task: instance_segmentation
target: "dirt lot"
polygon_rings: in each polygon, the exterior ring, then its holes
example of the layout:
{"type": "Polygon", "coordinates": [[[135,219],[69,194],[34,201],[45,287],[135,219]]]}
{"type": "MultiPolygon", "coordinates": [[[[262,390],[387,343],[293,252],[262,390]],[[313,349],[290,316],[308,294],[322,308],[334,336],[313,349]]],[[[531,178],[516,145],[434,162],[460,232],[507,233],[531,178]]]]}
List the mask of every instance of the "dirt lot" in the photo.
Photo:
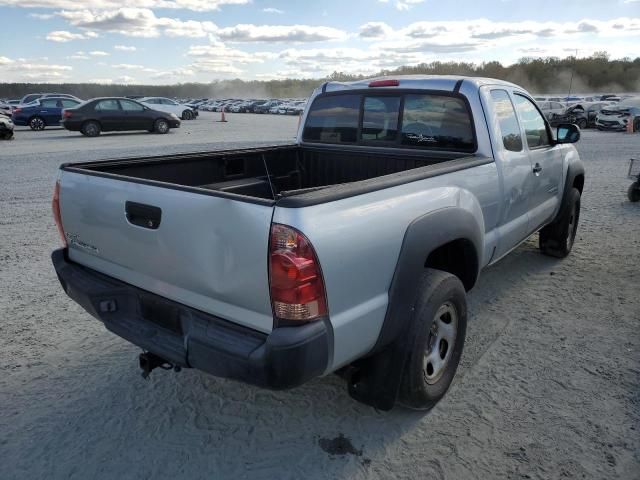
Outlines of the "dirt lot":
{"type": "Polygon", "coordinates": [[[351,400],[340,380],[331,375],[289,392],[270,392],[190,371],[154,373],[148,382],[141,379],[136,363],[138,349],[111,334],[62,293],[48,256],[59,243],[50,213],[50,200],[56,168],[62,162],[139,154],[223,148],[272,140],[291,142],[297,118],[232,114],[228,124],[214,124],[215,115],[205,115],[169,135],[111,134],[92,140],[61,130],[30,131],[19,129],[16,141],[0,143],[0,473],[1,479],[248,478],[280,479],[315,478],[450,478],[640,478],[640,264],[640,204],[627,203],[625,169],[629,156],[640,155],[640,135],[585,132],[578,147],[588,170],[580,226],[573,254],[563,262],[541,256],[536,249],[537,238],[529,240],[499,264],[485,271],[469,298],[471,315],[466,349],[456,381],[443,401],[427,415],[398,409],[383,414],[351,400]]]}

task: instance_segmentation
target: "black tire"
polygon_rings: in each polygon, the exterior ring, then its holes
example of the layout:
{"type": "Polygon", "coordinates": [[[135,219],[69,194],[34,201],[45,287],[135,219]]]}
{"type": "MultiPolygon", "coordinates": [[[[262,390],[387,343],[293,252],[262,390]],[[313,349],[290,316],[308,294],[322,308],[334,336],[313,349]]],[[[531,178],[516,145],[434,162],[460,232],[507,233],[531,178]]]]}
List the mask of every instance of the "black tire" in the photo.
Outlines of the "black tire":
{"type": "Polygon", "coordinates": [[[159,134],[165,134],[169,132],[170,127],[168,121],[162,118],[155,120],[154,127],[154,131],[159,134]]]}
{"type": "Polygon", "coordinates": [[[559,258],[564,258],[569,255],[573,246],[578,225],[580,213],[580,205],[581,195],[578,189],[572,188],[567,197],[565,204],[562,206],[557,218],[550,224],[543,228],[539,233],[539,246],[543,254],[559,258]]]}
{"type": "Polygon", "coordinates": [[[182,120],[189,120],[193,119],[193,112],[187,109],[188,110],[186,110],[182,112],[182,120]]]}
{"type": "Polygon", "coordinates": [[[35,131],[39,131],[44,130],[46,126],[46,122],[45,121],[42,117],[38,116],[33,116],[29,121],[29,125],[31,129],[35,131]]]}
{"type": "Polygon", "coordinates": [[[88,137],[96,137],[100,135],[101,131],[101,125],[96,121],[87,121],[82,125],[81,130],[82,134],[88,137]]]}
{"type": "Polygon", "coordinates": [[[640,182],[636,181],[631,184],[628,189],[627,194],[628,198],[630,202],[636,202],[640,201],[640,182]]]}
{"type": "Polygon", "coordinates": [[[419,410],[429,410],[445,395],[453,379],[461,357],[466,334],[467,316],[466,294],[463,284],[456,276],[440,270],[426,269],[418,283],[417,298],[414,304],[413,315],[406,338],[409,339],[407,356],[399,393],[399,403],[409,408],[419,410]],[[451,325],[451,330],[445,327],[451,325]]]}
{"type": "Polygon", "coordinates": [[[640,132],[640,118],[636,118],[633,124],[634,132],[640,132]]]}
{"type": "Polygon", "coordinates": [[[587,120],[583,118],[581,118],[577,120],[577,124],[580,129],[586,129],[587,127],[587,120]]]}

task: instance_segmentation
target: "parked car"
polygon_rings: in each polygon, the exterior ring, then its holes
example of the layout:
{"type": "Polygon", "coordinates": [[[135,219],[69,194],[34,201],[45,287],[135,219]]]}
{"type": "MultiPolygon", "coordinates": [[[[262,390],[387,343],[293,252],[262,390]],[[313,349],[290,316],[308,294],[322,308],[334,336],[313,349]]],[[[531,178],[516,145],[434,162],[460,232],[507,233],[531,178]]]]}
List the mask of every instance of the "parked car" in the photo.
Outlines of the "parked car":
{"type": "Polygon", "coordinates": [[[563,115],[567,107],[566,105],[560,102],[552,101],[546,101],[542,102],[537,102],[538,106],[548,120],[554,115],[563,115]]]}
{"type": "Polygon", "coordinates": [[[35,100],[42,98],[47,98],[51,97],[60,98],[70,98],[79,101],[83,101],[75,96],[70,94],[56,93],[35,93],[26,95],[19,100],[19,105],[24,105],[32,102],[35,100]]]}
{"type": "Polygon", "coordinates": [[[605,108],[597,115],[595,125],[600,130],[608,130],[623,131],[627,129],[629,123],[632,123],[634,131],[640,131],[640,97],[632,97],[623,101],[605,108]]]}
{"type": "Polygon", "coordinates": [[[48,126],[58,126],[60,123],[63,109],[76,107],[83,102],[72,98],[48,97],[41,97],[28,104],[18,106],[13,109],[12,118],[15,125],[24,126],[28,125],[31,129],[36,131],[43,130],[48,126]]]}
{"type": "Polygon", "coordinates": [[[0,140],[9,140],[13,138],[14,134],[14,125],[12,121],[10,116],[0,112],[0,140]]]}
{"type": "Polygon", "coordinates": [[[180,120],[175,114],[159,111],[134,100],[116,97],[106,97],[89,100],[75,108],[64,109],[63,114],[62,125],[68,130],[81,132],[84,136],[93,137],[98,136],[101,132],[114,131],[122,131],[145,130],[162,134],[168,133],[170,128],[180,128],[180,120]]]}
{"type": "Polygon", "coordinates": [[[183,120],[190,120],[195,119],[198,115],[198,109],[184,104],[182,104],[168,98],[160,97],[144,97],[138,100],[138,101],[156,110],[175,114],[177,116],[183,120]]]}
{"type": "Polygon", "coordinates": [[[260,105],[256,106],[254,110],[255,112],[260,114],[271,113],[270,109],[275,108],[276,108],[283,102],[279,100],[272,99],[260,105]]]}
{"type": "Polygon", "coordinates": [[[577,125],[582,129],[594,127],[597,114],[604,108],[611,104],[608,102],[599,102],[587,103],[585,102],[572,105],[566,109],[563,114],[553,114],[549,120],[552,127],[562,123],[572,123],[577,125]]]}
{"type": "Polygon", "coordinates": [[[8,103],[0,101],[0,114],[11,115],[12,113],[12,106],[8,103]]]}
{"type": "Polygon", "coordinates": [[[543,254],[563,258],[570,253],[576,236],[585,171],[573,144],[581,135],[576,125],[562,125],[553,131],[525,89],[503,81],[464,77],[410,76],[343,83],[328,82],[314,92],[304,113],[295,144],[260,148],[67,164],[60,167],[52,207],[64,247],[52,253],[53,264],[65,292],[111,331],[145,350],[138,360],[145,376],[157,367],[187,367],[265,387],[281,389],[297,386],[315,377],[336,372],[346,377],[353,398],[381,409],[391,409],[396,401],[416,409],[429,409],[448,391],[461,357],[467,322],[466,292],[474,286],[481,270],[502,258],[537,231],[543,254]]]}

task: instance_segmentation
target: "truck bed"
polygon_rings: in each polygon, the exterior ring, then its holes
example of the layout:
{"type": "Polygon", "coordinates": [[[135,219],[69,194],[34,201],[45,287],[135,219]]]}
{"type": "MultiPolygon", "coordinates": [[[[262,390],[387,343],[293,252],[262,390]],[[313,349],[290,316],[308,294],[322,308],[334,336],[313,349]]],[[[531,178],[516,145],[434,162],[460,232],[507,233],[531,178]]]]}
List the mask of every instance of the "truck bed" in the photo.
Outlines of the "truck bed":
{"type": "Polygon", "coordinates": [[[104,176],[129,181],[192,189],[217,196],[229,196],[236,199],[240,196],[262,203],[315,191],[328,187],[363,181],[421,168],[449,163],[466,156],[462,153],[450,154],[420,151],[401,153],[396,149],[392,152],[377,148],[371,151],[331,147],[312,147],[292,145],[253,149],[206,152],[157,157],[148,157],[65,165],[65,169],[92,175],[104,176]]]}

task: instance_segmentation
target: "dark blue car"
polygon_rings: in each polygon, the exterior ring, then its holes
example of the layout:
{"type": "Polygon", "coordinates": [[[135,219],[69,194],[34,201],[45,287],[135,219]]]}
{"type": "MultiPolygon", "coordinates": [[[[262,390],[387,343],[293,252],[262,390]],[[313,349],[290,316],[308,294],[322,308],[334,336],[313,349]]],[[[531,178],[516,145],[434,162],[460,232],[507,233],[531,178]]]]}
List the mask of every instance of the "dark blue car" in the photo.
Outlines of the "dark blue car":
{"type": "Polygon", "coordinates": [[[15,125],[28,126],[33,130],[42,130],[47,126],[59,125],[62,115],[62,110],[66,108],[74,108],[83,102],[69,98],[48,97],[39,99],[27,104],[16,107],[13,111],[12,115],[12,119],[15,125]]]}

